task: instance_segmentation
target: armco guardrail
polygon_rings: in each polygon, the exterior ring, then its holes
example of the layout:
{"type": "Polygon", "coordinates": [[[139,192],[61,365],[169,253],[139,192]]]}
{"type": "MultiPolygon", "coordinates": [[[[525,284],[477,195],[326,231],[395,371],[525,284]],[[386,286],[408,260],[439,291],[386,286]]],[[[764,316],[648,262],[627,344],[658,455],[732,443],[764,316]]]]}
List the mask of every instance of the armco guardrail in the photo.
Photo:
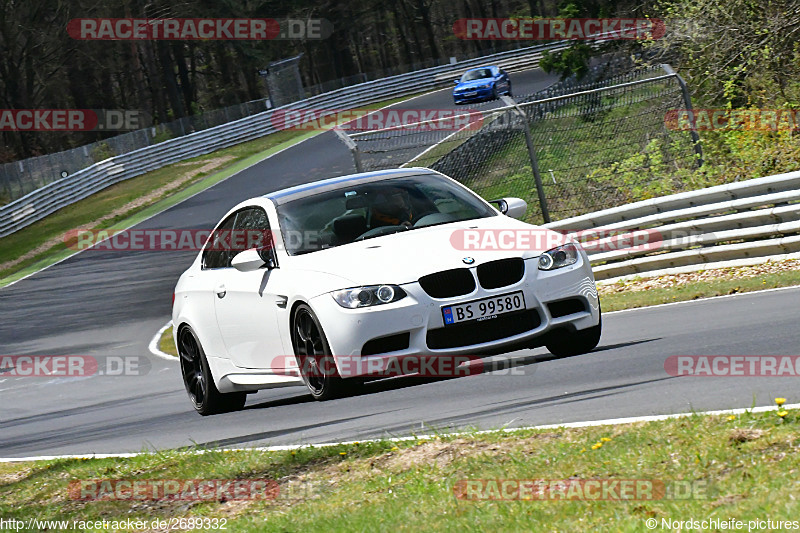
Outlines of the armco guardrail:
{"type": "Polygon", "coordinates": [[[263,136],[276,131],[271,119],[273,111],[312,109],[316,107],[335,110],[347,109],[394,97],[399,97],[451,83],[454,75],[472,67],[490,63],[511,71],[537,67],[542,51],[564,49],[568,44],[552,43],[504,52],[364,83],[329,92],[255,115],[124,154],[103,161],[40,188],[0,208],[0,237],[6,236],[50,215],[57,210],[89,196],[108,186],[158,168],[263,136]]]}
{"type": "Polygon", "coordinates": [[[549,229],[570,232],[587,232],[595,228],[601,229],[598,234],[613,233],[618,235],[588,242],[587,248],[596,278],[600,280],[670,268],[737,259],[780,255],[800,251],[800,171],[707,188],[634,203],[546,224],[549,229]],[[631,246],[615,249],[617,243],[635,243],[631,246]],[[635,245],[637,232],[643,245],[635,245]]]}

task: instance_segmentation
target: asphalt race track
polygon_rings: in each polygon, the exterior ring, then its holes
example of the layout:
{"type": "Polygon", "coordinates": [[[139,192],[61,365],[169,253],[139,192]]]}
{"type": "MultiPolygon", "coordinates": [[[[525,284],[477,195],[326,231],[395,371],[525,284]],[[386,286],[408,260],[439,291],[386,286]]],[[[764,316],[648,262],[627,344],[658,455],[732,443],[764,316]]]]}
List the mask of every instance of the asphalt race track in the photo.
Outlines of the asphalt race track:
{"type": "MultiPolygon", "coordinates": [[[[331,442],[471,427],[519,426],[770,404],[774,396],[788,396],[796,387],[796,378],[748,378],[672,377],[663,369],[666,358],[675,355],[797,355],[797,325],[800,321],[800,289],[778,290],[606,315],[600,347],[590,354],[554,361],[544,349],[508,354],[504,368],[476,376],[435,381],[418,378],[403,378],[368,384],[360,395],[323,403],[314,403],[303,387],[285,388],[250,395],[245,411],[203,418],[195,413],[188,402],[177,363],[152,356],[147,347],[152,336],[169,319],[172,289],[178,276],[190,263],[196,252],[113,252],[88,250],[0,291],[0,355],[148,356],[148,373],[139,376],[64,378],[5,377],[0,372],[0,457],[125,452],[199,444],[230,446],[331,442]]],[[[270,158],[140,224],[138,228],[211,228],[235,202],[285,187],[354,171],[350,153],[329,131],[270,158]]],[[[531,93],[555,81],[537,70],[512,75],[515,94],[531,93]]],[[[450,88],[395,106],[401,108],[451,108],[450,88]]]]}

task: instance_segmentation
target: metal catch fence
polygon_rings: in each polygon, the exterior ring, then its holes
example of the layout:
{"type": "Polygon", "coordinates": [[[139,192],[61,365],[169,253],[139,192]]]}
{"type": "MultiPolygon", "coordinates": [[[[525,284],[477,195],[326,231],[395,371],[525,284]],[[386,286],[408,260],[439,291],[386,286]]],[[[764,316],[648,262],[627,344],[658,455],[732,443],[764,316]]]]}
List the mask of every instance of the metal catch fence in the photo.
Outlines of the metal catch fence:
{"type": "Polygon", "coordinates": [[[465,109],[463,114],[450,120],[433,120],[377,130],[352,133],[354,157],[363,171],[400,166],[423,166],[438,170],[460,181],[488,199],[510,196],[521,197],[530,203],[525,219],[538,224],[683,190],[682,184],[671,177],[675,168],[688,168],[701,163],[700,144],[695,134],[669,129],[665,118],[671,109],[692,109],[683,81],[667,66],[658,66],[620,73],[607,66],[597,70],[589,80],[568,80],[536,94],[505,100],[501,108],[496,103],[465,109]]]}

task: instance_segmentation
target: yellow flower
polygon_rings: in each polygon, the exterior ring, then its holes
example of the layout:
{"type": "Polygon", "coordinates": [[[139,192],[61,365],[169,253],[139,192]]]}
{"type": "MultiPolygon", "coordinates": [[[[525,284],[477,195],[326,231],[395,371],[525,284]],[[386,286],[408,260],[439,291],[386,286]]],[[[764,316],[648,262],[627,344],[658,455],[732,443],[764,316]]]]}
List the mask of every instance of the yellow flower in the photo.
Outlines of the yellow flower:
{"type": "Polygon", "coordinates": [[[340,452],[339,454],[340,456],[344,456],[347,455],[346,452],[340,452]]]}
{"type": "Polygon", "coordinates": [[[399,448],[395,446],[396,447],[391,448],[391,451],[398,451],[399,449],[399,448]]]}
{"type": "Polygon", "coordinates": [[[580,453],[584,453],[586,450],[586,448],[582,448],[580,451],[580,453]]]}
{"type": "Polygon", "coordinates": [[[734,415],[729,415],[727,418],[727,420],[732,421],[736,419],[736,416],[734,415]]]}
{"type": "Polygon", "coordinates": [[[296,455],[296,451],[292,450],[291,453],[291,455],[296,455]]]}
{"type": "Polygon", "coordinates": [[[610,442],[611,440],[611,438],[603,437],[599,440],[602,442],[610,442]]]}
{"type": "Polygon", "coordinates": [[[779,417],[783,418],[783,417],[787,416],[788,412],[786,410],[782,410],[777,413],[779,417]]]}
{"type": "Polygon", "coordinates": [[[786,401],[786,399],[781,397],[777,398],[775,398],[775,402],[778,406],[782,406],[786,401]]]}
{"type": "Polygon", "coordinates": [[[592,445],[591,449],[594,450],[598,449],[604,445],[600,442],[598,442],[593,445],[592,445]]]}

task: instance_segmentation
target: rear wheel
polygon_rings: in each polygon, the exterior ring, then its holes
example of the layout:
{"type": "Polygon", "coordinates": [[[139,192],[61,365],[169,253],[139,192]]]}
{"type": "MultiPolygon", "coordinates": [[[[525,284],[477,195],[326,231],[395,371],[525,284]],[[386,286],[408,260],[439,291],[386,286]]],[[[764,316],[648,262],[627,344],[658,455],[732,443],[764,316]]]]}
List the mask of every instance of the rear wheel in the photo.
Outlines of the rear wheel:
{"type": "Polygon", "coordinates": [[[318,319],[310,307],[305,304],[301,304],[296,308],[292,324],[292,342],[302,377],[312,396],[319,401],[323,401],[339,397],[348,392],[348,386],[356,382],[349,380],[343,380],[339,374],[328,343],[318,319]]]}
{"type": "Polygon", "coordinates": [[[499,95],[496,84],[495,86],[494,84],[492,87],[492,98],[496,100],[499,99],[499,95]]]}
{"type": "Polygon", "coordinates": [[[182,375],[186,390],[195,409],[202,416],[232,411],[240,410],[244,407],[246,400],[246,393],[220,393],[215,386],[205,354],[194,332],[188,327],[183,327],[178,336],[178,349],[180,357],[182,375]]]}
{"type": "Polygon", "coordinates": [[[592,351],[598,344],[601,336],[602,326],[602,319],[601,317],[597,325],[583,330],[579,330],[572,332],[562,332],[557,338],[552,340],[546,344],[546,348],[557,357],[568,357],[587,353],[592,351]]]}

